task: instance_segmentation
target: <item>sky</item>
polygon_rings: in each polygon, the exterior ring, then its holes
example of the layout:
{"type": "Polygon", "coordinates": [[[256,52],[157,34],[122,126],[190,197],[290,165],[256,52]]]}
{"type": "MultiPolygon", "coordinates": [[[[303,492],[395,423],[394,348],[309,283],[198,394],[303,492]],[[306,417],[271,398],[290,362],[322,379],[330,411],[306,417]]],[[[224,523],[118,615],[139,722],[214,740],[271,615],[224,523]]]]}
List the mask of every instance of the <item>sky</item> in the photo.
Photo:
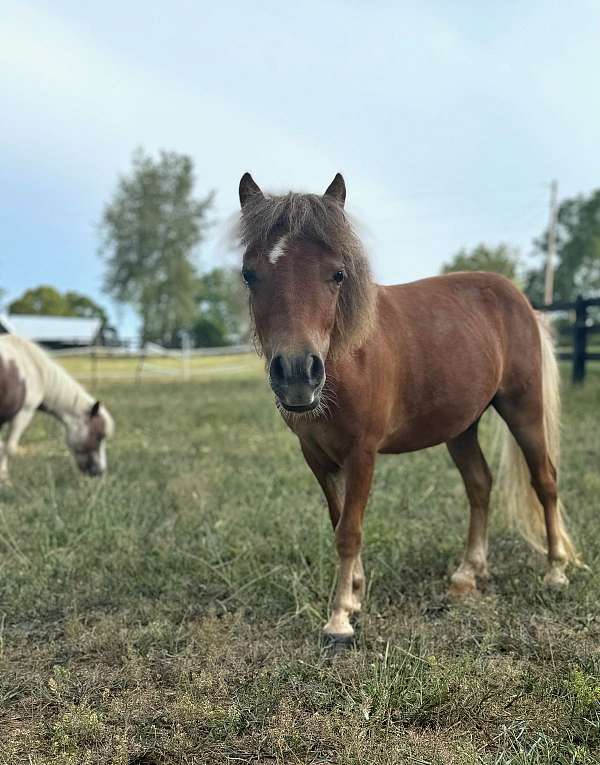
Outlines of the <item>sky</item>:
{"type": "Polygon", "coordinates": [[[426,3],[321,0],[317,2],[158,2],[133,0],[87,3],[65,0],[0,0],[0,285],[9,300],[42,283],[85,292],[106,305],[124,337],[135,334],[137,323],[132,312],[114,305],[102,292],[103,264],[99,255],[98,223],[120,175],[128,172],[135,147],[154,153],[166,148],[193,156],[198,196],[215,189],[214,227],[196,255],[201,269],[236,261],[226,245],[225,226],[238,209],[237,189],[240,176],[248,169],[264,190],[323,192],[337,171],[343,172],[348,190],[347,207],[357,220],[379,282],[396,283],[434,275],[459,248],[504,242],[518,247],[525,258],[548,221],[549,181],[558,179],[560,199],[600,187],[600,45],[600,4],[592,0],[483,3],[472,0],[431,0],[426,3]]]}

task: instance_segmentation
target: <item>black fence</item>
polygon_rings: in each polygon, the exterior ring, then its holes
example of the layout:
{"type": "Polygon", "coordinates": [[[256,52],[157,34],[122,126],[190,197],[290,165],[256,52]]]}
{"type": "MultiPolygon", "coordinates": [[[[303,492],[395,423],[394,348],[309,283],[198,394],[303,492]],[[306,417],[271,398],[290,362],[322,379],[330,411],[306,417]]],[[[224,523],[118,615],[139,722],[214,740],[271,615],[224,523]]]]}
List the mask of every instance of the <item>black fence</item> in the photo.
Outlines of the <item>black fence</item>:
{"type": "MultiPolygon", "coordinates": [[[[552,313],[562,313],[567,314],[564,321],[559,322],[558,333],[558,356],[560,360],[572,361],[572,379],[575,384],[580,384],[584,381],[586,374],[586,362],[591,361],[600,361],[600,352],[589,350],[594,335],[600,335],[600,323],[594,321],[588,310],[593,307],[600,307],[600,298],[585,298],[580,295],[574,302],[556,302],[549,305],[534,305],[537,310],[552,313]],[[571,350],[564,350],[564,344],[571,346],[571,350]]],[[[596,345],[600,346],[600,336],[596,345]]]]}

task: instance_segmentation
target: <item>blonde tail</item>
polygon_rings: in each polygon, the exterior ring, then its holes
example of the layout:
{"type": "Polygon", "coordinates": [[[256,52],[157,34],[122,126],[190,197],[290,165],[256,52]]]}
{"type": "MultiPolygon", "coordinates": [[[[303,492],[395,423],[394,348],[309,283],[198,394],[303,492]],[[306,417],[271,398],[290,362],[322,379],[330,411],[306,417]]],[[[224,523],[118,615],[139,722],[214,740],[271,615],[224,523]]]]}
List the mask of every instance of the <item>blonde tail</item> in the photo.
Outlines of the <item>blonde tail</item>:
{"type": "MultiPolygon", "coordinates": [[[[547,554],[547,539],[543,508],[531,484],[530,473],[521,449],[507,427],[502,427],[500,457],[497,482],[501,506],[511,524],[535,550],[547,554]]],[[[542,355],[543,402],[544,429],[549,457],[558,472],[560,441],[560,387],[559,370],[554,351],[554,344],[550,329],[544,317],[538,313],[542,355]]],[[[581,564],[575,548],[564,524],[564,512],[559,499],[557,508],[559,532],[566,561],[581,564]]]]}

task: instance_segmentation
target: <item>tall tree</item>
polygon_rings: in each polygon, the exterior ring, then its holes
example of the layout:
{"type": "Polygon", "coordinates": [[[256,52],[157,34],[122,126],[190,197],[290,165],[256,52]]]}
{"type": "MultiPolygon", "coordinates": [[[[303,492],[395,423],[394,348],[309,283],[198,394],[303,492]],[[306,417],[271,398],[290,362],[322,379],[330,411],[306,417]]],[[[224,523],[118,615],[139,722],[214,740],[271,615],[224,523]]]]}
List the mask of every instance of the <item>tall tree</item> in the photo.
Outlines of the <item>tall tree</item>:
{"type": "MultiPolygon", "coordinates": [[[[582,195],[563,201],[559,207],[557,217],[556,243],[557,261],[555,265],[554,292],[554,299],[568,301],[574,300],[579,292],[585,295],[600,293],[600,189],[596,189],[588,198],[582,195]]],[[[546,258],[548,249],[548,229],[534,242],[535,254],[540,261],[540,266],[528,272],[526,290],[530,298],[535,302],[542,302],[544,295],[544,279],[546,258]]]]}
{"type": "Polygon", "coordinates": [[[103,325],[107,325],[108,319],[105,309],[87,296],[74,291],[68,291],[62,294],[55,288],[48,285],[42,285],[36,288],[26,290],[21,297],[16,299],[9,304],[8,309],[10,313],[19,314],[74,316],[92,318],[100,318],[103,325]]]}
{"type": "Polygon", "coordinates": [[[505,244],[500,244],[495,247],[480,244],[470,251],[464,248],[459,251],[449,262],[442,267],[442,273],[461,271],[484,271],[500,273],[513,281],[517,281],[519,260],[517,251],[505,244]]]}
{"type": "Polygon", "coordinates": [[[101,249],[106,265],[104,288],[117,301],[134,307],[139,313],[142,323],[142,339],[174,345],[180,330],[191,328],[196,314],[197,277],[194,260],[195,249],[201,241],[207,226],[207,214],[213,199],[212,192],[200,200],[193,197],[194,176],[192,158],[173,152],[161,152],[157,161],[139,150],[134,153],[132,172],[121,179],[111,201],[105,208],[101,223],[103,241],[101,249]]]}

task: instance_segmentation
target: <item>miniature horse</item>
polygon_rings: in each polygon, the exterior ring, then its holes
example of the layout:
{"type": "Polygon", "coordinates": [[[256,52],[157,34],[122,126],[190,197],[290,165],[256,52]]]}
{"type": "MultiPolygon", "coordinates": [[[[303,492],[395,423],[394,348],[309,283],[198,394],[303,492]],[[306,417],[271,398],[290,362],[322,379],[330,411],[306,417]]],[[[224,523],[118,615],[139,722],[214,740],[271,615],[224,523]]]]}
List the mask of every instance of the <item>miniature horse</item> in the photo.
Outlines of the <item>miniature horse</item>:
{"type": "Polygon", "coordinates": [[[106,469],[105,437],[110,437],[114,430],[113,420],[106,408],[92,397],[36,344],[14,335],[0,335],[0,431],[5,423],[9,425],[9,433],[6,445],[0,438],[0,484],[8,482],[8,456],[16,453],[20,438],[37,410],[44,411],[60,420],[65,426],[67,443],[81,471],[89,475],[102,475],[106,469]]]}
{"type": "Polygon", "coordinates": [[[238,233],[244,251],[242,276],[249,289],[249,303],[258,345],[266,357],[269,381],[284,421],[299,438],[303,454],[326,496],[340,564],[333,611],[323,631],[333,639],[346,640],[354,634],[349,617],[360,610],[366,584],[361,559],[362,526],[377,453],[403,453],[445,443],[463,479],[471,508],[467,545],[462,562],[451,578],[451,593],[459,596],[476,590],[476,578],[487,575],[487,520],[492,478],[478,442],[478,422],[491,404],[508,425],[500,468],[506,485],[504,504],[530,542],[540,550],[546,536],[549,567],[545,582],[557,586],[568,583],[564,570],[577,556],[562,521],[557,497],[558,419],[558,374],[551,338],[523,295],[508,279],[491,273],[456,273],[392,287],[373,283],[366,255],[344,211],[346,188],[339,173],[322,196],[310,194],[265,195],[247,172],[239,185],[241,212],[238,233]]]}

